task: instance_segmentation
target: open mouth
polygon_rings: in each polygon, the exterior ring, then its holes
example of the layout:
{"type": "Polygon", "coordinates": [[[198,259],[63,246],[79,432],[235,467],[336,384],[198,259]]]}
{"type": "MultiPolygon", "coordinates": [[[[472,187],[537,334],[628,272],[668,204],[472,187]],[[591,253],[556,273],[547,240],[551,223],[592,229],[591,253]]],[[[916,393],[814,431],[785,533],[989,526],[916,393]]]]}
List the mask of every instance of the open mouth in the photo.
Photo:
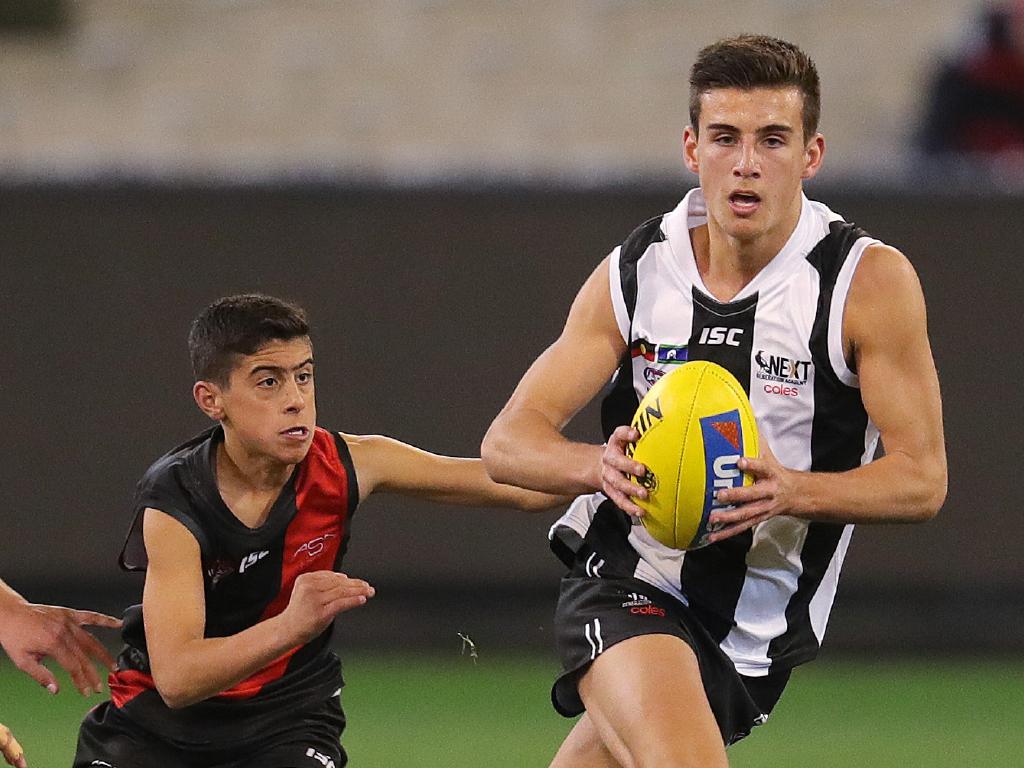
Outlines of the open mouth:
{"type": "Polygon", "coordinates": [[[739,191],[735,191],[729,197],[729,202],[734,211],[741,213],[747,213],[755,211],[761,202],[760,196],[753,192],[739,191]]]}
{"type": "Polygon", "coordinates": [[[297,438],[305,438],[309,433],[309,428],[301,426],[298,426],[285,430],[280,433],[285,436],[297,438]]]}

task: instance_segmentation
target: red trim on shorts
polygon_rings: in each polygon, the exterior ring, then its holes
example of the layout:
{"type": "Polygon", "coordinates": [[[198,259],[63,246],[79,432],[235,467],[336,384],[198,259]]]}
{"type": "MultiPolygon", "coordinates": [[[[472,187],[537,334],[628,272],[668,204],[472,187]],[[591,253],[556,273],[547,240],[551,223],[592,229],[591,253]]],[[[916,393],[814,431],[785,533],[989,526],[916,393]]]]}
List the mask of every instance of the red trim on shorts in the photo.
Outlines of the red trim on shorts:
{"type": "Polygon", "coordinates": [[[110,673],[108,677],[108,684],[111,696],[111,700],[115,707],[120,709],[140,694],[147,690],[155,690],[155,684],[151,675],[136,670],[123,670],[110,673]]]}

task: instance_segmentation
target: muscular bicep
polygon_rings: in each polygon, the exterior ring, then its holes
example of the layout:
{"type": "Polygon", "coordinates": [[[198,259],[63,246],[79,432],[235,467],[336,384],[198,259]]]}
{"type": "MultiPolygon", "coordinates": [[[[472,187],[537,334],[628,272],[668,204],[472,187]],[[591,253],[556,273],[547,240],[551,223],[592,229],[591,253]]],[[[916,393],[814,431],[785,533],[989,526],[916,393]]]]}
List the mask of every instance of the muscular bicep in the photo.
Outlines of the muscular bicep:
{"type": "Polygon", "coordinates": [[[573,303],[563,330],[555,342],[542,353],[525,374],[502,412],[528,409],[539,413],[559,430],[585,405],[594,397],[607,382],[624,354],[626,346],[615,319],[609,287],[609,259],[605,258],[598,266],[583,285],[573,303]]]}
{"type": "Polygon", "coordinates": [[[183,644],[203,637],[205,626],[205,606],[200,549],[197,541],[184,525],[161,511],[149,508],[144,512],[143,533],[149,561],[147,569],[143,601],[143,609],[147,643],[154,676],[158,678],[165,665],[173,664],[175,654],[183,644]]]}
{"type": "Polygon", "coordinates": [[[924,298],[916,273],[904,256],[894,249],[879,245],[867,249],[854,277],[844,319],[844,332],[852,350],[866,410],[880,431],[887,453],[899,452],[945,476],[945,457],[939,384],[928,337],[924,298]]]}

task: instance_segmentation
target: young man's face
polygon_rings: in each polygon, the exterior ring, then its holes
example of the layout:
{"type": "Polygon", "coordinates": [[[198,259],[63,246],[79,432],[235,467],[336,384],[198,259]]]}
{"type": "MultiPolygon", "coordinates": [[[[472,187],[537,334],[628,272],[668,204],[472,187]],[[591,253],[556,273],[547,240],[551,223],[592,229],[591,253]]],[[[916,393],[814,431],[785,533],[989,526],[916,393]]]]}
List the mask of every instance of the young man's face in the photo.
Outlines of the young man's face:
{"type": "Polygon", "coordinates": [[[824,150],[824,139],[818,134],[805,141],[802,126],[802,94],[796,86],[779,88],[733,89],[715,89],[702,95],[698,132],[689,127],[683,137],[687,167],[698,175],[707,204],[709,219],[728,236],[742,243],[750,242],[767,235],[780,233],[782,228],[794,226],[799,216],[802,181],[816,175],[824,150]]]}
{"type": "Polygon", "coordinates": [[[219,388],[219,401],[223,412],[222,421],[226,429],[230,429],[248,451],[288,464],[294,464],[303,460],[311,445],[316,419],[312,346],[307,336],[286,341],[272,340],[254,353],[240,358],[231,372],[227,388],[219,388]]]}

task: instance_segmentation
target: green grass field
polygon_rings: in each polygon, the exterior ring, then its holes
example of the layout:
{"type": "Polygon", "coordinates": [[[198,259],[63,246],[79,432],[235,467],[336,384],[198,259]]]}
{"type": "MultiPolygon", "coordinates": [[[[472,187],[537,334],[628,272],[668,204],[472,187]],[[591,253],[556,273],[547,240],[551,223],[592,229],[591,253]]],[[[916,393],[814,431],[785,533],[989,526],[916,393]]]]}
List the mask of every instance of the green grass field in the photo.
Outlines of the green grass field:
{"type": "MultiPolygon", "coordinates": [[[[908,662],[820,661],[796,672],[771,721],[729,752],[732,768],[954,768],[1000,768],[1024,765],[1024,732],[1018,720],[1024,709],[1024,662],[975,662],[958,664],[937,660],[908,662]]],[[[545,766],[571,724],[549,709],[548,689],[554,666],[553,660],[483,655],[477,664],[461,656],[371,656],[352,654],[345,664],[347,684],[343,700],[350,723],[344,740],[353,768],[519,768],[545,766]]],[[[33,768],[69,767],[80,717],[101,698],[83,699],[68,688],[53,698],[5,662],[0,669],[0,720],[10,726],[21,741],[33,768]]]]}

